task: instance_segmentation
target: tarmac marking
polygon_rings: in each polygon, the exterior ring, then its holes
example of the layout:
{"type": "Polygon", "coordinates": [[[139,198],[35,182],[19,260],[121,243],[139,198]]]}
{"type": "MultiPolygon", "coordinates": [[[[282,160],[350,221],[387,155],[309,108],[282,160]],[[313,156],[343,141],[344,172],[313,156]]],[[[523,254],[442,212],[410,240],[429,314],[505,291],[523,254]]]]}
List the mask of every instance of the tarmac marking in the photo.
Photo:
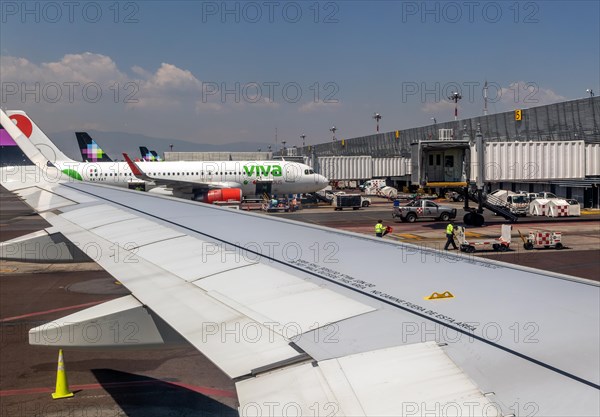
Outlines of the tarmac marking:
{"type": "Polygon", "coordinates": [[[106,299],[108,300],[103,300],[86,303],[72,306],[64,307],[43,311],[25,314],[24,315],[16,316],[0,319],[0,323],[17,320],[30,317],[48,314],[51,313],[69,310],[80,308],[87,307],[110,301],[110,299],[106,299]]]}
{"type": "Polygon", "coordinates": [[[403,233],[405,234],[399,234],[395,235],[397,236],[404,239],[422,240],[423,238],[420,236],[416,236],[418,235],[403,233]]]}
{"type": "MultiPolygon", "coordinates": [[[[110,388],[122,388],[158,384],[166,384],[183,388],[202,394],[220,397],[237,398],[236,392],[227,390],[223,390],[207,387],[197,386],[189,384],[169,381],[157,379],[158,380],[151,380],[123,382],[114,382],[101,384],[97,383],[93,384],[75,385],[70,385],[70,391],[82,391],[103,389],[110,388]]],[[[40,387],[14,390],[4,390],[0,391],[0,397],[27,395],[55,392],[53,387],[40,387]]]]}
{"type": "Polygon", "coordinates": [[[470,237],[479,238],[484,236],[484,235],[479,233],[467,231],[466,233],[465,231],[465,236],[470,237]]]}

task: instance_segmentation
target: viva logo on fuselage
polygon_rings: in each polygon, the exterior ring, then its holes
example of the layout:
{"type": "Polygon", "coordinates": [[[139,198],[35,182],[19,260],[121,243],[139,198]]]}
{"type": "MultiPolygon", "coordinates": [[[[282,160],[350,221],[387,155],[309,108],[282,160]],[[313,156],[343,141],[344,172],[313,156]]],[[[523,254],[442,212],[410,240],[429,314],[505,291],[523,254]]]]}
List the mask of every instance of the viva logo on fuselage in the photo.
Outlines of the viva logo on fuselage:
{"type": "Polygon", "coordinates": [[[247,176],[267,176],[271,175],[274,177],[278,177],[282,176],[282,170],[281,166],[275,165],[246,165],[243,167],[247,176]]]}

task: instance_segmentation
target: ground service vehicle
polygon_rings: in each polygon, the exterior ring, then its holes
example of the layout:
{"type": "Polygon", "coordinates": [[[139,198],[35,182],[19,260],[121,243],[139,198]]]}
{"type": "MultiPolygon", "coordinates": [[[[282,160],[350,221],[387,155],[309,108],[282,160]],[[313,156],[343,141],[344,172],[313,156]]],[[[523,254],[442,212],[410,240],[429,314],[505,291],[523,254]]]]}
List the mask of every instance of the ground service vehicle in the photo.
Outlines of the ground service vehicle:
{"type": "Polygon", "coordinates": [[[399,202],[394,202],[394,206],[392,216],[394,220],[399,219],[403,222],[413,222],[420,218],[427,218],[436,220],[447,221],[456,217],[457,211],[456,209],[448,206],[442,206],[432,201],[426,200],[414,200],[403,206],[399,206],[399,202]]]}
{"type": "Polygon", "coordinates": [[[520,236],[524,244],[523,246],[525,250],[530,250],[536,247],[540,247],[549,248],[553,247],[556,249],[561,249],[564,247],[562,241],[562,232],[546,231],[530,231],[526,237],[519,231],[520,236]]]}
{"type": "Polygon", "coordinates": [[[529,200],[525,195],[506,190],[496,190],[487,196],[487,202],[507,208],[512,213],[521,216],[526,216],[529,210],[529,200]]]}
{"type": "Polygon", "coordinates": [[[495,251],[505,252],[509,249],[511,242],[511,236],[512,226],[508,224],[503,224],[501,228],[501,236],[496,239],[471,241],[467,239],[464,227],[458,226],[455,228],[457,240],[461,251],[463,252],[472,253],[477,250],[488,249],[492,249],[495,251]]]}
{"type": "Polygon", "coordinates": [[[379,190],[384,187],[386,187],[386,180],[384,179],[370,179],[372,180],[367,180],[364,184],[359,187],[366,195],[377,195],[379,190]]]}
{"type": "Polygon", "coordinates": [[[343,210],[343,208],[352,208],[353,210],[357,210],[362,207],[363,199],[360,194],[336,194],[333,200],[334,210],[343,210]]]}

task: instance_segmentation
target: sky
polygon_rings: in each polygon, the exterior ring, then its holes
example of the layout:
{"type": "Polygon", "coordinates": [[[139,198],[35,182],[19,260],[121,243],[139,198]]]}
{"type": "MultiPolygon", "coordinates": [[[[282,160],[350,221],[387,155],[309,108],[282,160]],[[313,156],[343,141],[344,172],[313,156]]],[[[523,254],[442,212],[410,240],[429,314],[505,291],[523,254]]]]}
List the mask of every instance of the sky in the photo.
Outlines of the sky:
{"type": "Polygon", "coordinates": [[[108,1],[4,1],[0,2],[0,73],[2,109],[24,109],[47,133],[92,129],[212,144],[235,142],[287,142],[287,146],[302,145],[301,134],[309,145],[332,140],[331,128],[335,126],[337,140],[376,133],[375,113],[381,114],[380,128],[382,132],[421,126],[454,119],[454,104],[446,97],[460,91],[459,119],[483,115],[483,85],[488,82],[488,113],[495,113],[585,97],[587,88],[600,93],[600,1],[249,1],[241,2],[195,1],[108,1]]]}

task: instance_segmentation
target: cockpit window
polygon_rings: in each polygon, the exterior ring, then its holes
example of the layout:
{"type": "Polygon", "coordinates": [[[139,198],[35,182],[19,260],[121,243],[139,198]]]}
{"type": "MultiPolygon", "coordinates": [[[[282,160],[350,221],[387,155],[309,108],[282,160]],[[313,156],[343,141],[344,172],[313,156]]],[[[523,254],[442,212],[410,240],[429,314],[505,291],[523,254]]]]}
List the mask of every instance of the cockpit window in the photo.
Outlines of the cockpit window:
{"type": "Polygon", "coordinates": [[[313,173],[315,173],[314,170],[310,169],[311,170],[307,169],[304,171],[305,175],[315,174],[313,173]]]}

